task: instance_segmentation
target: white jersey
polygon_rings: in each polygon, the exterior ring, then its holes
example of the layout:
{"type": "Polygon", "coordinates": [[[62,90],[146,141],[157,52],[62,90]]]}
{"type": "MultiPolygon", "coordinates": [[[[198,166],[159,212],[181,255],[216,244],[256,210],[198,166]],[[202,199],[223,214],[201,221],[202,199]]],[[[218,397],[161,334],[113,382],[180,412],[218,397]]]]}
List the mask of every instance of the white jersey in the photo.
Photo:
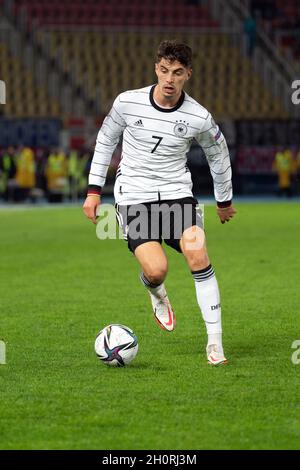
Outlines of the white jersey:
{"type": "Polygon", "coordinates": [[[174,108],[162,108],[154,100],[153,95],[155,84],[141,89],[123,92],[117,97],[98,134],[89,177],[89,185],[104,187],[107,171],[114,151],[123,132],[122,157],[117,171],[114,192],[116,203],[120,205],[175,199],[192,196],[192,184],[191,175],[187,165],[187,154],[194,138],[204,150],[209,165],[214,184],[214,193],[216,201],[221,202],[230,201],[232,197],[231,168],[229,153],[225,139],[209,112],[186,93],[182,92],[181,98],[174,108]]]}

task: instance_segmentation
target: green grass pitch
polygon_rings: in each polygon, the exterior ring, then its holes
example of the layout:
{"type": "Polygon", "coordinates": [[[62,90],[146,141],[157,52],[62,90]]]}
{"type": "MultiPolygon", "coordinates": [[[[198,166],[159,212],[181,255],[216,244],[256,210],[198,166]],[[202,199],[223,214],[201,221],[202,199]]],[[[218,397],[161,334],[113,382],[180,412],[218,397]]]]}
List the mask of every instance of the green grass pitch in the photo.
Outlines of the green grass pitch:
{"type": "Polygon", "coordinates": [[[279,203],[261,204],[237,204],[238,214],[234,220],[223,226],[218,221],[212,206],[206,208],[206,226],[209,254],[217,275],[221,292],[222,304],[224,350],[231,364],[217,368],[208,367],[204,352],[206,341],[205,328],[197,305],[192,278],[182,256],[167,248],[170,270],[165,284],[177,315],[177,327],[173,334],[161,331],[153,319],[149,298],[138,278],[138,265],[123,241],[98,241],[94,226],[84,218],[80,207],[0,210],[0,306],[0,338],[6,343],[7,365],[0,365],[0,449],[198,449],[297,449],[300,441],[299,366],[291,362],[293,340],[300,339],[299,290],[300,242],[300,212],[298,204],[279,203]],[[139,340],[139,352],[133,363],[127,368],[110,368],[99,362],[94,352],[94,340],[98,330],[110,323],[123,323],[134,330],[139,340]]]}

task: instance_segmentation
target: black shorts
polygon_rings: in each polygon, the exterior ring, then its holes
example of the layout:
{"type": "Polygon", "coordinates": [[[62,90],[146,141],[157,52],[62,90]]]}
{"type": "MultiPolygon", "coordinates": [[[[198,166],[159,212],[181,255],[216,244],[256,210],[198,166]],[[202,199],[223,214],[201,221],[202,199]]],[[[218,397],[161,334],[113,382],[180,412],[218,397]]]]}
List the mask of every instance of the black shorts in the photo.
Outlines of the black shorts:
{"type": "Polygon", "coordinates": [[[118,223],[122,230],[124,239],[128,242],[128,248],[134,253],[135,249],[140,245],[150,241],[156,241],[161,244],[163,240],[168,245],[181,253],[180,240],[184,231],[188,228],[196,225],[203,229],[203,215],[196,199],[192,197],[186,197],[181,199],[153,202],[149,203],[128,205],[120,205],[116,204],[116,214],[118,223]]]}

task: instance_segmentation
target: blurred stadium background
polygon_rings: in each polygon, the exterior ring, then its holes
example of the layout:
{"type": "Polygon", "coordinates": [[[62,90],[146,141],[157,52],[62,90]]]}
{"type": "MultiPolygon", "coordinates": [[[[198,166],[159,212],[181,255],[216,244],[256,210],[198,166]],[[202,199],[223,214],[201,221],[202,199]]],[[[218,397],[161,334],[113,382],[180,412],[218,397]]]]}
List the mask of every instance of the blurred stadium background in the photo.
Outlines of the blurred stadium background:
{"type": "MultiPolygon", "coordinates": [[[[140,0],[0,0],[0,95],[6,85],[6,104],[0,104],[0,300],[0,347],[6,346],[6,364],[0,361],[0,449],[298,449],[300,440],[299,421],[299,375],[300,351],[291,346],[299,341],[299,279],[300,106],[292,102],[292,83],[300,77],[300,0],[140,0]],[[160,330],[153,320],[149,301],[138,278],[138,265],[121,240],[99,241],[79,206],[86,193],[87,177],[99,126],[117,94],[125,90],[146,86],[154,82],[154,53],[162,38],[177,38],[189,44],[194,50],[194,74],[187,91],[210,110],[226,136],[232,160],[237,219],[222,228],[211,204],[205,210],[205,225],[222,295],[224,343],[231,365],[215,370],[208,369],[204,352],[206,334],[194,293],[194,284],[182,257],[166,246],[170,270],[166,283],[178,318],[178,326],[172,337],[160,330]],[[130,326],[138,334],[140,351],[132,367],[115,371],[100,364],[93,351],[94,338],[102,327],[113,322],[130,326]],[[282,193],[279,204],[272,202],[282,193]]],[[[211,176],[201,149],[195,144],[187,156],[197,197],[213,201],[211,176]]],[[[120,158],[120,146],[115,150],[104,193],[111,199],[115,174],[120,158]]]]}
{"type": "MultiPolygon", "coordinates": [[[[116,95],[125,90],[143,87],[154,82],[154,55],[160,40],[168,38],[180,39],[192,47],[194,54],[194,74],[187,91],[213,114],[226,136],[231,153],[235,195],[275,195],[281,193],[288,196],[300,195],[300,106],[292,103],[292,84],[300,73],[300,6],[297,0],[166,0],[88,0],[84,2],[77,0],[0,0],[0,78],[6,84],[6,103],[0,105],[0,201],[18,202],[22,201],[43,202],[78,201],[85,195],[88,174],[97,132],[116,95]]],[[[195,143],[189,154],[188,163],[192,172],[196,194],[212,195],[212,185],[208,167],[201,150],[195,143]]],[[[120,159],[120,145],[114,154],[104,192],[111,195],[117,166],[120,159]]]]}

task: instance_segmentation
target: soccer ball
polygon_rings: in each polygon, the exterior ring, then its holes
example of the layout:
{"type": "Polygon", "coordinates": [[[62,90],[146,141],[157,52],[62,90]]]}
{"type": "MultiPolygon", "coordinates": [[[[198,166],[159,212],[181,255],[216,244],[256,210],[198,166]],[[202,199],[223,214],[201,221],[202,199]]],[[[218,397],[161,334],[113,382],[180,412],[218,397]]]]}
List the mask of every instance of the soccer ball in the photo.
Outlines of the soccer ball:
{"type": "Polygon", "coordinates": [[[95,351],[100,360],[110,366],[116,366],[121,367],[129,364],[135,357],[138,351],[138,342],[137,338],[131,329],[126,326],[118,324],[112,324],[107,326],[98,333],[95,342],[95,351]]]}

